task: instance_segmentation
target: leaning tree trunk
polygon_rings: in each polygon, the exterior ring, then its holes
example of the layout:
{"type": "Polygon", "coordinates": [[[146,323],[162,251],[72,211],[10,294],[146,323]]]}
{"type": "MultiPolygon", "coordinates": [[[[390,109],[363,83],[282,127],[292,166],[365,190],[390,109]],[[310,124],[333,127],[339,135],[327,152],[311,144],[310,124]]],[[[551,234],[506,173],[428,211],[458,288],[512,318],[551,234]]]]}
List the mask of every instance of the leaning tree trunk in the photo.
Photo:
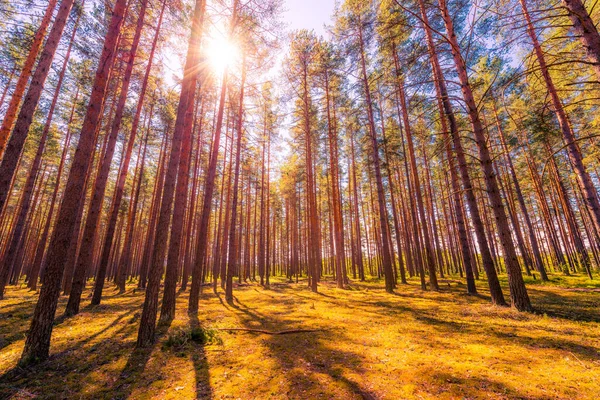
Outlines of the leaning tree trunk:
{"type": "MultiPolygon", "coordinates": [[[[98,227],[103,205],[108,178],[114,154],[119,131],[124,113],[135,58],[143,24],[145,9],[145,1],[141,7],[134,36],[123,76],[119,95],[107,139],[105,152],[98,164],[98,171],[92,192],[92,199],[89,206],[77,261],[75,268],[71,291],[64,315],[71,316],[77,314],[79,310],[81,298],[89,268],[94,265],[94,255],[95,243],[98,233],[98,227]]],[[[92,304],[99,304],[99,297],[104,281],[104,276],[106,269],[101,266],[97,271],[92,304]]]]}
{"type": "MultiPolygon", "coordinates": [[[[35,290],[37,286],[38,275],[42,264],[51,223],[58,193],[62,173],[71,138],[71,126],[73,119],[75,108],[79,94],[79,86],[77,88],[70,113],[65,141],[60,163],[58,168],[54,191],[51,200],[46,223],[35,253],[35,257],[31,269],[28,285],[31,290],[35,290]]],[[[43,136],[49,131],[61,88],[63,83],[66,71],[70,58],[72,47],[74,43],[81,14],[79,14],[75,22],[63,63],[51,105],[48,111],[47,119],[44,128],[43,136]]],[[[86,3],[84,0],[82,6],[86,3]]]]}
{"type": "Polygon", "coordinates": [[[416,199],[418,216],[414,216],[420,219],[421,223],[420,222],[424,244],[424,254],[429,273],[430,285],[430,290],[438,290],[438,286],[435,267],[435,262],[428,227],[428,223],[424,208],[422,191],[416,161],[411,125],[408,116],[408,104],[406,98],[406,94],[404,90],[404,84],[397,70],[398,75],[397,80],[398,95],[402,109],[402,115],[408,153],[409,165],[409,169],[413,183],[414,197],[416,199]]]}
{"type": "Polygon", "coordinates": [[[583,45],[588,59],[592,64],[594,71],[600,80],[600,35],[594,22],[587,11],[584,3],[580,0],[561,0],[562,4],[567,10],[569,14],[569,18],[573,24],[574,30],[583,45]]]}
{"type": "MultiPolygon", "coordinates": [[[[178,269],[182,244],[183,228],[187,200],[189,176],[189,170],[191,155],[191,141],[193,121],[195,117],[194,109],[198,77],[198,73],[194,67],[199,64],[200,60],[199,50],[201,42],[205,8],[206,1],[203,1],[200,13],[194,21],[193,33],[190,40],[191,50],[190,66],[192,70],[186,95],[182,92],[182,96],[187,96],[185,107],[183,111],[181,125],[176,124],[175,129],[182,129],[182,143],[177,168],[177,181],[175,191],[175,200],[167,260],[163,299],[160,320],[164,322],[171,321],[175,315],[176,290],[178,269]]],[[[200,86],[204,83],[200,80],[200,86]]]]}
{"type": "Polygon", "coordinates": [[[15,126],[6,147],[4,155],[0,164],[0,211],[2,210],[8,196],[10,186],[17,169],[18,162],[22,152],[35,112],[43,91],[45,82],[50,70],[51,65],[71,10],[74,0],[62,0],[54,22],[43,49],[22,106],[15,124],[15,126]]]}
{"type": "MultiPolygon", "coordinates": [[[[139,98],[134,121],[123,159],[119,173],[109,220],[107,226],[104,240],[101,241],[100,252],[100,263],[97,271],[91,304],[96,305],[100,304],[111,249],[120,207],[120,203],[123,195],[123,189],[131,155],[137,131],[137,124],[143,103],[143,98],[147,82],[148,81],[144,81],[142,91],[139,98]]],[[[113,121],[112,131],[120,131],[124,108],[128,93],[131,76],[139,42],[144,24],[146,9],[148,1],[144,0],[141,3],[135,33],[133,38],[125,73],[123,79],[117,112],[113,121]]],[[[149,59],[149,68],[153,62],[149,59]]],[[[101,190],[103,198],[105,190],[101,190]]],[[[160,20],[162,19],[162,11],[161,13],[160,20]]],[[[153,45],[152,54],[154,50],[154,43],[153,45]]],[[[98,187],[98,180],[95,185],[98,187]]]]}
{"type": "Polygon", "coordinates": [[[76,212],[82,199],[81,193],[92,159],[95,141],[95,133],[101,117],[100,113],[106,92],[109,74],[116,52],[117,41],[123,19],[127,0],[116,0],[107,32],[91,92],[88,108],[83,123],[77,149],[74,155],[62,202],[59,211],[56,226],[49,247],[43,285],[34,312],[23,352],[21,358],[22,363],[38,362],[48,358],[53,323],[60,291],[62,277],[71,235],[77,218],[76,212]]]}
{"type": "Polygon", "coordinates": [[[63,170],[67,154],[70,147],[72,123],[76,104],[78,100],[79,90],[77,90],[74,99],[70,114],[62,153],[56,176],[55,186],[53,192],[50,202],[50,208],[47,214],[46,221],[43,232],[38,244],[35,257],[30,271],[28,284],[29,290],[36,290],[39,274],[44,258],[48,236],[50,232],[50,228],[54,214],[54,207],[55,209],[63,170]]]}
{"type": "MultiPolygon", "coordinates": [[[[228,78],[228,71],[225,67],[222,78],[217,116],[213,142],[212,143],[209,164],[206,174],[204,192],[201,215],[197,234],[198,236],[196,245],[196,261],[192,270],[192,279],[188,304],[188,313],[196,315],[198,308],[202,269],[208,242],[208,227],[214,189],[217,163],[219,151],[219,146],[223,120],[223,115],[226,97],[228,78]]],[[[230,38],[234,32],[237,16],[239,1],[235,0],[234,3],[229,34],[230,38]]]]}
{"type": "Polygon", "coordinates": [[[498,232],[504,252],[504,259],[507,272],[512,303],[514,307],[520,311],[532,311],[531,305],[523,279],[515,248],[512,239],[509,225],[493,167],[492,160],[477,107],[469,81],[466,64],[461,54],[459,44],[454,29],[453,21],[449,13],[445,0],[439,0],[439,5],[446,30],[453,58],[457,69],[458,77],[461,83],[461,89],[479,152],[479,160],[483,170],[484,180],[489,198],[493,211],[498,232]]]}
{"type": "MultiPolygon", "coordinates": [[[[118,210],[123,194],[132,151],[136,138],[146,93],[155,52],[162,24],[166,2],[164,0],[160,13],[147,64],[133,121],[129,140],[122,167],[117,181],[114,206],[113,206],[107,230],[109,233],[111,225],[115,224],[118,216],[118,210]]],[[[125,239],[124,249],[121,255],[118,265],[116,282],[119,288],[120,293],[125,292],[125,283],[128,263],[132,240],[133,226],[134,216],[128,215],[127,233],[125,239]]],[[[105,246],[111,247],[114,235],[107,234],[105,240],[105,246]]],[[[148,134],[147,132],[144,147],[144,157],[146,152],[148,134]]],[[[152,103],[149,115],[150,121],[152,116],[153,105],[152,103]]],[[[142,184],[138,184],[137,188],[138,194],[142,184]]],[[[137,194],[135,207],[137,207],[137,194]]],[[[148,2],[144,1],[144,7],[148,2]]],[[[142,169],[144,168],[142,163],[142,169]]]]}
{"type": "MultiPolygon", "coordinates": [[[[465,192],[465,197],[470,213],[474,228],[477,241],[481,254],[483,266],[486,272],[492,303],[499,305],[506,305],[505,301],[491,254],[490,248],[485,234],[485,230],[478,205],[476,199],[472,182],[468,169],[468,166],[462,145],[455,115],[451,104],[443,74],[434,44],[431,29],[429,24],[424,1],[420,0],[419,6],[424,25],[430,61],[434,75],[436,93],[441,100],[444,108],[444,113],[449,125],[449,130],[457,159],[459,171],[465,192]]],[[[476,265],[473,265],[474,273],[477,269],[476,265]]]]}
{"type": "Polygon", "coordinates": [[[178,167],[180,159],[185,126],[185,119],[190,98],[193,102],[193,93],[195,89],[196,75],[195,63],[199,36],[201,32],[200,25],[203,17],[205,0],[196,0],[195,9],[192,22],[191,35],[189,42],[183,79],[172,142],[171,152],[167,165],[162,199],[159,208],[157,226],[152,254],[152,258],[148,273],[148,283],[141,317],[136,346],[145,348],[154,342],[154,336],[160,284],[166,254],[169,229],[169,223],[171,219],[171,210],[174,198],[178,167]]]}
{"type": "MultiPolygon", "coordinates": [[[[34,35],[33,40],[26,59],[24,63],[18,78],[0,128],[0,158],[2,157],[13,125],[17,116],[18,109],[20,104],[40,49],[47,29],[51,21],[53,13],[58,0],[50,0],[48,4],[44,15],[41,20],[40,25],[34,35]]],[[[4,93],[0,102],[0,107],[4,100],[4,93]]]]}
{"type": "Polygon", "coordinates": [[[506,142],[504,133],[497,112],[495,104],[494,105],[494,112],[501,144],[504,152],[511,178],[517,197],[527,228],[535,262],[535,267],[541,275],[542,280],[547,281],[548,277],[541,257],[541,252],[540,248],[529,213],[527,209],[522,191],[515,170],[506,142]]]}
{"type": "Polygon", "coordinates": [[[543,77],[559,124],[568,155],[577,177],[577,181],[581,190],[584,195],[584,201],[589,210],[596,229],[600,231],[600,202],[598,198],[598,194],[584,164],[582,154],[577,142],[573,131],[553,81],[550,75],[546,61],[527,7],[526,0],[520,0],[524,16],[527,26],[527,31],[532,41],[534,49],[540,68],[543,77]]]}

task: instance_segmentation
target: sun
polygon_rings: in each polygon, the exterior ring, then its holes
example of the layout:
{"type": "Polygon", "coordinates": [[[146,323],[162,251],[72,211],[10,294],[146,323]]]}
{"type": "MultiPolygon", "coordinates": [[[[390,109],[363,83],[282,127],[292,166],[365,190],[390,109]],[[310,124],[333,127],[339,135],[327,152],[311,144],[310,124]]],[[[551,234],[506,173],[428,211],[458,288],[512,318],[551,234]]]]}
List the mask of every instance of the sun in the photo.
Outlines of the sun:
{"type": "Polygon", "coordinates": [[[208,61],[215,72],[222,73],[227,67],[231,67],[239,57],[239,49],[235,44],[225,38],[218,38],[210,41],[207,45],[205,52],[208,61]]]}

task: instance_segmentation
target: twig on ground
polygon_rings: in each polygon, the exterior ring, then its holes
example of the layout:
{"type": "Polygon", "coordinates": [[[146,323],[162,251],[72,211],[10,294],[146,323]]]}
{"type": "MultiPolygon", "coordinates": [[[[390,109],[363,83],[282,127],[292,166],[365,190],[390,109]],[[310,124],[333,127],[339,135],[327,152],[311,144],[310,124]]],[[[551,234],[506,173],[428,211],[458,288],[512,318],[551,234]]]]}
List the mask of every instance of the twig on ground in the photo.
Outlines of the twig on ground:
{"type": "Polygon", "coordinates": [[[272,335],[278,335],[298,333],[307,333],[320,331],[324,331],[324,329],[298,329],[278,331],[270,331],[261,329],[245,328],[216,328],[217,330],[226,331],[239,331],[259,333],[267,334],[272,335]]]}

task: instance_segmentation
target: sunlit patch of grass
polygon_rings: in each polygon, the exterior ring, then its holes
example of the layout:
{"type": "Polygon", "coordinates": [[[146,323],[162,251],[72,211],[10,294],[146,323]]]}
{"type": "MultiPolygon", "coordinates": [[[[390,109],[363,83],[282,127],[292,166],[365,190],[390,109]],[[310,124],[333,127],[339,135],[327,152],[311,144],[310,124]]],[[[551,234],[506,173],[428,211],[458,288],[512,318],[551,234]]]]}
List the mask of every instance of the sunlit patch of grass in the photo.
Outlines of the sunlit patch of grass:
{"type": "MultiPolygon", "coordinates": [[[[7,299],[0,304],[0,397],[36,395],[42,398],[87,398],[184,399],[188,398],[295,399],[329,398],[434,399],[475,398],[518,399],[595,399],[600,390],[600,296],[595,290],[600,284],[583,276],[552,276],[549,283],[527,280],[530,296],[537,313],[529,314],[490,305],[484,279],[477,281],[480,296],[468,296],[457,276],[444,279],[439,292],[420,291],[418,279],[399,286],[394,294],[384,292],[382,281],[352,282],[348,290],[337,289],[332,281],[321,282],[318,295],[307,290],[305,281],[295,285],[274,277],[270,290],[254,284],[236,288],[232,305],[224,301],[224,296],[208,290],[203,294],[197,322],[190,321],[186,313],[187,293],[178,294],[176,317],[169,326],[160,326],[154,348],[134,350],[144,292],[133,292],[133,285],[124,296],[109,288],[101,306],[90,308],[86,291],[80,315],[59,321],[54,329],[50,360],[27,370],[16,367],[37,295],[22,288],[8,287],[7,299]],[[228,331],[223,328],[244,328],[274,332],[302,328],[316,331],[278,335],[241,331],[228,331]]],[[[61,298],[57,315],[62,312],[66,299],[61,298]]]]}

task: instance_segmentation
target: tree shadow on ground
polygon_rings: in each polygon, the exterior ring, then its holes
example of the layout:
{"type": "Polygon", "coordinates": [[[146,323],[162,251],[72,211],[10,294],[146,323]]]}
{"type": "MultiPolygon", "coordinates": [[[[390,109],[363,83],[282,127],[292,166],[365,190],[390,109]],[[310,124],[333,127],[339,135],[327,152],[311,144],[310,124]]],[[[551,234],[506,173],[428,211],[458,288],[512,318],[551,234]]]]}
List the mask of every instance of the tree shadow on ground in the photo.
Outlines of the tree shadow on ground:
{"type": "Polygon", "coordinates": [[[543,290],[529,287],[528,291],[533,300],[537,312],[556,318],[565,319],[575,321],[600,322],[600,313],[598,310],[600,307],[600,296],[595,296],[591,298],[588,296],[584,296],[585,292],[568,292],[568,295],[560,295],[549,290],[543,290]],[[568,303],[568,307],[564,306],[568,303]]]}
{"type": "MultiPolygon", "coordinates": [[[[367,388],[348,376],[348,372],[359,374],[364,372],[361,362],[361,357],[353,352],[339,350],[326,344],[338,340],[344,340],[340,331],[324,330],[315,332],[301,332],[289,334],[261,335],[261,343],[267,346],[269,357],[275,359],[282,369],[289,383],[285,395],[289,398],[313,398],[322,396],[326,398],[352,398],[375,399],[379,397],[367,388]],[[324,386],[323,378],[331,382],[324,386]]],[[[290,321],[280,318],[266,317],[236,299],[233,306],[243,326],[251,329],[255,329],[258,320],[266,330],[280,331],[300,328],[296,326],[291,326],[290,321]]]]}
{"type": "MultiPolygon", "coordinates": [[[[565,351],[591,361],[600,359],[600,349],[590,344],[580,343],[564,337],[568,333],[550,326],[537,326],[549,334],[534,337],[527,334],[527,330],[517,326],[513,327],[511,321],[525,321],[540,318],[526,313],[518,313],[502,307],[491,307],[489,320],[484,326],[468,316],[452,315],[451,320],[435,309],[429,308],[427,304],[419,305],[412,303],[412,307],[390,300],[386,300],[386,294],[382,294],[369,300],[353,299],[351,304],[344,300],[321,298],[319,301],[338,306],[353,308],[360,312],[387,317],[403,317],[408,316],[426,327],[430,327],[447,336],[457,335],[466,337],[475,335],[483,338],[492,336],[501,341],[495,345],[502,346],[503,342],[507,345],[517,345],[532,349],[547,348],[565,351]]],[[[540,310],[556,307],[557,313],[546,313],[558,319],[581,320],[588,316],[593,322],[592,311],[597,301],[592,300],[582,301],[570,307],[573,299],[568,296],[561,296],[550,291],[529,288],[534,300],[540,310]],[[565,304],[569,304],[568,311],[564,310],[565,304]]],[[[292,292],[294,296],[299,297],[304,301],[313,300],[309,295],[300,293],[292,292]]],[[[394,296],[405,297],[413,297],[414,293],[394,293],[394,296]]],[[[370,292],[377,293],[371,288],[370,292]]],[[[431,300],[437,302],[437,298],[431,300]]]]}
{"type": "MultiPolygon", "coordinates": [[[[209,367],[206,355],[204,343],[193,342],[192,347],[191,357],[194,367],[196,382],[196,399],[212,399],[212,389],[210,384],[209,367]]],[[[198,319],[197,313],[193,313],[189,315],[189,322],[192,333],[196,330],[203,329],[198,319]]]]}
{"type": "MultiPolygon", "coordinates": [[[[147,386],[150,382],[146,382],[141,378],[145,370],[151,355],[160,339],[168,332],[171,322],[167,321],[157,325],[154,343],[150,346],[141,348],[135,347],[132,350],[125,365],[114,382],[110,387],[101,389],[91,396],[91,398],[98,398],[125,399],[129,397],[136,388],[147,386]]],[[[135,336],[135,330],[129,334],[135,336]]],[[[134,329],[139,324],[133,324],[134,329]]],[[[131,348],[131,343],[127,345],[131,348]]]]}
{"type": "Polygon", "coordinates": [[[37,392],[42,393],[49,393],[58,398],[68,398],[80,396],[84,389],[85,377],[94,371],[97,367],[111,362],[122,353],[127,344],[117,338],[123,338],[130,335],[131,326],[123,320],[134,311],[129,311],[119,315],[110,323],[98,331],[71,345],[67,349],[51,355],[49,359],[39,364],[26,367],[17,366],[0,376],[0,399],[17,397],[24,393],[29,393],[33,395],[37,392]],[[88,347],[93,340],[116,327],[120,327],[108,337],[88,347]],[[68,379],[68,374],[77,372],[77,379],[68,379]]]}
{"type": "Polygon", "coordinates": [[[486,393],[489,397],[490,393],[501,394],[503,399],[536,400],[550,400],[554,398],[550,396],[533,396],[524,394],[502,383],[486,377],[474,376],[465,377],[447,372],[433,371],[426,373],[422,376],[435,386],[428,391],[435,396],[441,396],[442,394],[446,397],[457,398],[478,398],[482,393],[486,393]]]}
{"type": "Polygon", "coordinates": [[[33,309],[37,301],[37,297],[26,299],[14,304],[6,305],[6,301],[11,298],[5,298],[0,304],[0,350],[8,346],[14,342],[23,339],[29,327],[31,318],[33,314],[33,309]]]}

